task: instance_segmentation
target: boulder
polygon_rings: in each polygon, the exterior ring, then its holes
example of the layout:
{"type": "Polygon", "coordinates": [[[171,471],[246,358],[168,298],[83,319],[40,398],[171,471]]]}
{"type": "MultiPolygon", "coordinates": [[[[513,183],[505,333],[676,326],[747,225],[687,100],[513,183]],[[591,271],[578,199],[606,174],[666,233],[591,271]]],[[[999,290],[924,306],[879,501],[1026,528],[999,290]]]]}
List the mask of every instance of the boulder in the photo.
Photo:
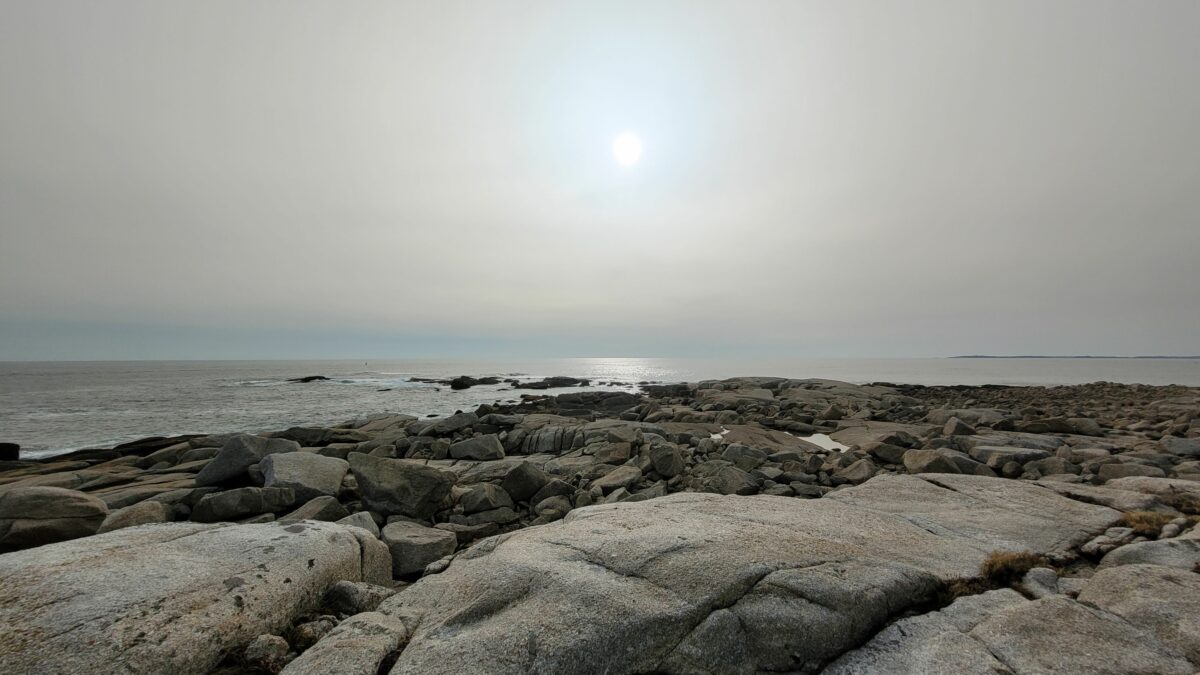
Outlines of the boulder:
{"type": "MultiPolygon", "coordinates": [[[[641,470],[634,466],[625,465],[619,467],[605,475],[593,481],[593,486],[601,489],[605,495],[619,488],[624,488],[628,489],[638,482],[642,476],[641,470]]],[[[542,495],[543,499],[550,495],[542,495]]]]}
{"type": "Polygon", "coordinates": [[[225,441],[220,450],[195,477],[195,486],[200,487],[218,485],[228,481],[243,478],[250,466],[257,464],[269,454],[297,452],[302,447],[296,442],[280,438],[268,438],[244,434],[237,434],[225,441]]]}
{"type": "Polygon", "coordinates": [[[386,515],[398,514],[415,518],[429,518],[441,508],[455,482],[454,474],[413,461],[376,457],[360,453],[350,453],[349,458],[350,469],[355,478],[364,504],[369,510],[386,515]]]}
{"type": "Polygon", "coordinates": [[[527,501],[546,485],[550,480],[545,471],[527,461],[523,461],[504,474],[504,479],[500,481],[500,487],[512,497],[512,501],[519,502],[527,501]]]}
{"type": "Polygon", "coordinates": [[[392,559],[392,572],[395,577],[402,577],[422,572],[427,565],[453,553],[458,545],[455,533],[405,521],[397,521],[387,525],[382,529],[380,537],[390,550],[392,559]]]}
{"type": "Polygon", "coordinates": [[[294,491],[296,499],[300,501],[307,501],[323,496],[336,497],[341,489],[343,479],[349,469],[349,464],[344,460],[308,452],[294,452],[269,455],[262,459],[260,466],[263,473],[265,487],[289,487],[294,491]]]}
{"type": "Polygon", "coordinates": [[[478,460],[482,461],[503,459],[505,455],[503,447],[496,434],[486,434],[452,444],[449,449],[450,457],[458,459],[478,460]]]}
{"type": "Polygon", "coordinates": [[[1165,436],[1158,442],[1166,452],[1177,456],[1191,458],[1200,458],[1200,438],[1183,438],[1172,436],[1165,436]]]}
{"type": "Polygon", "coordinates": [[[376,582],[391,578],[386,546],[358,530],[324,522],[286,525],[212,525],[192,523],[166,523],[126,529],[0,556],[0,661],[0,673],[209,672],[228,653],[239,651],[259,635],[284,631],[298,616],[313,609],[330,586],[341,580],[376,582]]]}
{"type": "Polygon", "coordinates": [[[1136,564],[1109,568],[1098,571],[1079,594],[1079,600],[1117,616],[1136,627],[1152,634],[1158,642],[1177,651],[1194,663],[1200,663],[1200,574],[1165,566],[1136,564]]]}
{"type": "Polygon", "coordinates": [[[1097,471],[1098,482],[1104,483],[1121,478],[1143,476],[1161,478],[1166,476],[1165,472],[1158,467],[1130,462],[1125,463],[1109,463],[1101,465],[1097,471]]]}
{"type": "Polygon", "coordinates": [[[646,501],[578,508],[558,522],[490,538],[458,554],[443,572],[426,576],[379,606],[379,612],[399,619],[414,631],[392,672],[582,673],[810,671],[865,640],[892,618],[930,601],[949,579],[973,576],[996,542],[1039,552],[1085,538],[1093,525],[1119,516],[1104,507],[1081,505],[1046,490],[999,479],[953,476],[983,482],[975,491],[995,494],[971,497],[914,476],[881,477],[817,500],[680,493],[646,501]],[[864,502],[879,505],[888,499],[866,500],[873,489],[892,490],[891,481],[925,485],[909,492],[942,505],[920,525],[897,514],[832,498],[856,491],[864,502]],[[996,530],[988,529],[988,514],[996,516],[996,530]]]}
{"type": "Polygon", "coordinates": [[[31,486],[27,487],[7,487],[0,491],[0,553],[49,544],[95,534],[109,513],[109,507],[100,499],[82,492],[56,487],[31,486]]]}
{"type": "Polygon", "coordinates": [[[463,513],[470,514],[505,507],[513,507],[514,503],[510,496],[502,488],[490,483],[482,483],[470,487],[460,498],[459,502],[463,509],[463,513]]]}
{"type": "Polygon", "coordinates": [[[15,443],[0,443],[0,461],[19,461],[20,457],[20,445],[15,443]]]}
{"type": "Polygon", "coordinates": [[[686,466],[682,453],[677,446],[660,443],[656,443],[650,447],[649,454],[651,465],[654,471],[665,478],[670,478],[680,474],[685,470],[686,466]]]}
{"type": "Polygon", "coordinates": [[[1099,564],[1100,569],[1124,565],[1149,564],[1173,567],[1194,572],[1200,564],[1200,540],[1193,539],[1177,538],[1133,543],[1114,549],[1105,555],[1099,564]]]}
{"type": "Polygon", "coordinates": [[[281,671],[282,675],[327,675],[334,672],[340,675],[377,675],[385,659],[407,639],[407,630],[401,622],[394,618],[374,612],[365,612],[351,617],[340,623],[318,642],[290,663],[281,671]]]}
{"type": "Polygon", "coordinates": [[[302,520],[312,520],[332,522],[347,518],[349,514],[346,508],[335,498],[331,496],[319,496],[308,501],[293,511],[280,518],[280,522],[292,522],[302,520]]]}
{"type": "Polygon", "coordinates": [[[904,452],[902,460],[906,469],[911,473],[963,473],[975,475],[995,476],[994,472],[986,466],[973,460],[965,454],[948,448],[937,448],[933,449],[914,449],[904,452]]]}
{"type": "Polygon", "coordinates": [[[398,591],[388,587],[362,582],[344,580],[336,583],[327,591],[322,601],[322,608],[328,611],[349,615],[365,612],[374,611],[383,600],[393,595],[398,591]]]}
{"type": "Polygon", "coordinates": [[[144,524],[169,522],[173,520],[173,509],[165,503],[148,500],[110,512],[96,532],[103,533],[115,530],[144,524]]]}
{"type": "Polygon", "coordinates": [[[247,647],[243,655],[245,663],[266,673],[278,673],[287,663],[289,659],[290,646],[285,639],[277,635],[263,634],[254,639],[247,647]]]}
{"type": "Polygon", "coordinates": [[[231,521],[250,516],[267,513],[280,513],[291,507],[295,500],[294,494],[290,488],[268,488],[246,487],[208,494],[201,498],[192,511],[191,517],[192,521],[208,523],[231,521]]]}
{"type": "Polygon", "coordinates": [[[361,528],[369,532],[374,536],[378,537],[380,534],[380,528],[368,512],[363,511],[359,511],[337,520],[337,524],[347,525],[361,528]]]}
{"type": "Polygon", "coordinates": [[[1044,459],[1053,456],[1050,451],[1039,449],[1002,446],[974,446],[969,452],[970,457],[986,465],[993,470],[999,469],[1009,462],[1015,462],[1022,465],[1028,462],[1044,459]]]}

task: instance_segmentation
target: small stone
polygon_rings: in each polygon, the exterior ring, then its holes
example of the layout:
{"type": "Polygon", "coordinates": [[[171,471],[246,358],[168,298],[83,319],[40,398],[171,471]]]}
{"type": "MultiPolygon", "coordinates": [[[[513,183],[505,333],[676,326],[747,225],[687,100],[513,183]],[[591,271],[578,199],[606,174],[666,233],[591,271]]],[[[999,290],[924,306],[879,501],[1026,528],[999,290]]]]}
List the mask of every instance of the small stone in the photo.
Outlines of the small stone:
{"type": "Polygon", "coordinates": [[[396,593],[395,589],[368,583],[343,580],[336,583],[326,592],[322,602],[323,607],[329,611],[350,615],[375,610],[382,601],[396,593]]]}
{"type": "Polygon", "coordinates": [[[271,673],[277,673],[287,665],[290,646],[285,639],[277,635],[263,634],[254,639],[245,650],[244,659],[247,664],[271,673]]]}

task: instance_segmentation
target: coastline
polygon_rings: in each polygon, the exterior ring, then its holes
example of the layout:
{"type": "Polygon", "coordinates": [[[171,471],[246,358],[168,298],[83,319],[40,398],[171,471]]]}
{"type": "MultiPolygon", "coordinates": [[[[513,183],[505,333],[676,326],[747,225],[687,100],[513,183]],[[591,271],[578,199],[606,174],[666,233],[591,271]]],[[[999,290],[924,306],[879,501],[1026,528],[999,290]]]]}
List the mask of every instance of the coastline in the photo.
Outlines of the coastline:
{"type": "MultiPolygon", "coordinates": [[[[866,662],[898,665],[929,646],[908,640],[888,652],[870,636],[889,625],[984,601],[983,615],[998,622],[1047,611],[1076,613],[1100,591],[1093,577],[1126,589],[1120,601],[1171,603],[1145,575],[1188,574],[1200,557],[1200,388],[1099,383],[1059,387],[937,386],[747,377],[690,383],[641,385],[641,391],[518,391],[518,403],[487,404],[448,416],[373,415],[330,427],[298,427],[256,435],[225,434],[153,439],[34,461],[0,461],[0,591],[20,600],[0,611],[0,667],[18,673],[47,652],[61,668],[106,669],[116,661],[141,668],[181,667],[197,672],[322,672],[336,653],[402,672],[501,668],[507,645],[535,622],[547,630],[537,658],[602,659],[600,646],[640,636],[638,653],[608,664],[615,670],[687,670],[684,627],[721,616],[700,591],[732,583],[739,588],[728,612],[746,605],[741,637],[714,632],[713,644],[756,644],[756,653],[737,656],[765,667],[861,669],[866,662]],[[105,609],[92,575],[108,569],[95,550],[133,565],[159,565],[159,580],[128,594],[136,607],[169,605],[176,627],[141,618],[160,641],[89,655],[24,639],[34,627],[68,620],[43,595],[59,584],[75,588],[75,601],[102,615],[126,610],[105,609]],[[769,623],[754,624],[757,580],[803,573],[806,588],[830,598],[829,615],[776,608],[769,623]],[[172,605],[166,585],[184,584],[213,603],[203,612],[172,605]],[[818,648],[769,637],[780,631],[804,634],[850,624],[818,648]],[[173,572],[165,561],[196,554],[193,544],[214,550],[209,568],[173,572]],[[1002,551],[1030,557],[1003,574],[986,571],[1002,551]],[[494,597],[505,618],[468,609],[478,597],[494,597]],[[436,628],[468,612],[470,630],[447,633],[436,628]],[[888,595],[883,604],[850,600],[868,589],[888,595]],[[823,433],[846,448],[830,449],[804,439],[823,433]],[[43,573],[48,559],[90,561],[43,573]],[[227,571],[262,567],[258,581],[227,571]],[[382,641],[374,648],[353,641],[369,634],[382,641]],[[207,644],[186,632],[207,626],[207,644]],[[230,626],[246,607],[262,611],[230,626]],[[284,560],[311,558],[308,570],[284,560]]],[[[1166,673],[1194,666],[1189,645],[1142,621],[1138,656],[1166,673]]],[[[1079,626],[1053,616],[1039,620],[1047,632],[1070,642],[1079,626]]],[[[116,624],[105,620],[86,630],[100,643],[112,643],[116,624]]],[[[1027,643],[1028,658],[1051,658],[1042,647],[1027,643]]],[[[1129,658],[1101,651],[1083,659],[1129,658]]],[[[1000,637],[1019,646],[1023,637],[1010,631],[1000,637]]]]}

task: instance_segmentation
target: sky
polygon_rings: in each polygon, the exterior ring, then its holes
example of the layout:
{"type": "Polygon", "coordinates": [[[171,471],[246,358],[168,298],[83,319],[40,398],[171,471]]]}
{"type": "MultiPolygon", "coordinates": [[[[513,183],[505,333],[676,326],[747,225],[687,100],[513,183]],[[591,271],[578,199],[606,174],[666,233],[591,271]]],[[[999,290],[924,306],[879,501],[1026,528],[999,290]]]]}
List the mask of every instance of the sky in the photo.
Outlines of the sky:
{"type": "Polygon", "coordinates": [[[1193,0],[646,2],[413,2],[0,0],[0,360],[187,358],[358,358],[587,356],[876,357],[966,354],[1200,354],[1200,3],[1193,0]],[[629,166],[614,160],[613,141],[623,133],[641,139],[642,156],[629,166]]]}

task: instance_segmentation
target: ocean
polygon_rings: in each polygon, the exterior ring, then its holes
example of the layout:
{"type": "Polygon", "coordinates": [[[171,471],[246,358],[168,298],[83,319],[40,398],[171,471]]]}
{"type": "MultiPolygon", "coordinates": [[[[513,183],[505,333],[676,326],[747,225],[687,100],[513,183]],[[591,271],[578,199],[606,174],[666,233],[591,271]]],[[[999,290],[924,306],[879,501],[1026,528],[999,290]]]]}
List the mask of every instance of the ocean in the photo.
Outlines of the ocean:
{"type": "Polygon", "coordinates": [[[479,386],[459,392],[445,386],[410,381],[413,377],[494,376],[536,379],[553,375],[568,375],[603,382],[624,382],[620,388],[634,390],[637,382],[673,382],[755,375],[837,379],[857,383],[880,381],[923,384],[967,384],[1058,385],[1099,381],[1200,386],[1200,359],[770,359],[575,358],[514,361],[419,360],[373,361],[187,361],[89,362],[0,362],[0,441],[20,443],[23,457],[48,456],[83,447],[105,447],[153,435],[274,430],[296,425],[330,425],[377,413],[442,414],[471,409],[483,403],[518,399],[521,393],[560,393],[579,389],[540,391],[506,390],[508,385],[479,386]],[[329,376],[329,381],[297,383],[286,380],[311,375],[329,376]]]}

